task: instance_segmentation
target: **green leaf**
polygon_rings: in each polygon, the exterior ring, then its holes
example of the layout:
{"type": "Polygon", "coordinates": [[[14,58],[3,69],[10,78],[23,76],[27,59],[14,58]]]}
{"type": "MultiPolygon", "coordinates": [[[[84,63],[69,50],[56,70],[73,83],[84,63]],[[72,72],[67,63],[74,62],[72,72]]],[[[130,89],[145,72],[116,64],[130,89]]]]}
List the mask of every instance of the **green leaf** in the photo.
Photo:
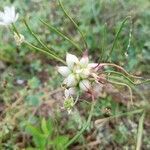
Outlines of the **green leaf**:
{"type": "Polygon", "coordinates": [[[28,125],[26,128],[29,133],[33,136],[33,140],[37,148],[39,148],[39,150],[45,150],[46,141],[47,139],[44,134],[42,134],[40,130],[37,128],[31,125],[28,125]]]}
{"type": "Polygon", "coordinates": [[[41,128],[45,135],[49,136],[49,131],[47,127],[47,123],[44,117],[41,122],[41,128]]]}
{"type": "Polygon", "coordinates": [[[65,150],[64,145],[67,144],[68,140],[69,142],[69,138],[66,136],[59,136],[55,138],[54,142],[56,150],[65,150]]]}
{"type": "Polygon", "coordinates": [[[36,77],[31,78],[33,79],[28,80],[28,84],[30,88],[34,89],[39,87],[40,83],[40,80],[36,77]]]}

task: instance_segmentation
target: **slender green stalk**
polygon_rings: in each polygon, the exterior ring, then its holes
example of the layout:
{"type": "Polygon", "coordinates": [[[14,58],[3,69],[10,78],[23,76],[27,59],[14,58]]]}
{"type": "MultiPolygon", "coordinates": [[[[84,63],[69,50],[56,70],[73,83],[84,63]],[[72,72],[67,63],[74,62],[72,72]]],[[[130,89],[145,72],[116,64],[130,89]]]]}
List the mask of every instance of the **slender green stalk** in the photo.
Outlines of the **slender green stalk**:
{"type": "Polygon", "coordinates": [[[119,117],[128,116],[140,113],[144,110],[142,109],[135,109],[137,110],[129,111],[130,112],[121,113],[108,117],[99,119],[95,121],[95,125],[97,125],[101,123],[103,122],[101,121],[108,121],[112,119],[119,118],[119,117]]]}
{"type": "Polygon", "coordinates": [[[135,85],[141,85],[139,84],[149,83],[150,81],[150,79],[146,79],[145,81],[135,82],[133,81],[129,78],[123,74],[119,72],[110,70],[108,70],[104,72],[109,73],[116,74],[123,77],[127,80],[132,84],[135,85]]]}
{"type": "Polygon", "coordinates": [[[137,139],[136,150],[140,150],[141,148],[142,141],[143,129],[144,122],[145,114],[145,110],[142,114],[142,115],[139,120],[139,124],[138,129],[137,139]]]}
{"type": "Polygon", "coordinates": [[[91,108],[87,121],[79,132],[64,146],[64,150],[65,149],[75,142],[86,129],[88,126],[91,120],[94,108],[95,104],[95,102],[92,102],[91,108]]]}
{"type": "Polygon", "coordinates": [[[122,71],[127,75],[133,78],[135,78],[142,79],[142,77],[135,76],[131,74],[130,74],[122,67],[118,65],[111,63],[101,63],[100,62],[99,67],[108,66],[114,67],[122,71]]]}
{"type": "Polygon", "coordinates": [[[131,16],[129,16],[125,18],[122,23],[116,35],[111,49],[105,61],[108,61],[113,51],[119,36],[123,28],[125,23],[130,17],[131,16]]]}
{"type": "Polygon", "coordinates": [[[34,49],[35,49],[43,53],[44,53],[52,58],[56,59],[58,61],[63,62],[61,63],[66,64],[65,61],[64,61],[58,57],[53,54],[52,54],[47,51],[41,49],[26,41],[25,40],[25,44],[26,44],[34,49]]]}
{"type": "Polygon", "coordinates": [[[44,48],[51,53],[54,54],[54,52],[46,46],[47,45],[43,43],[37,35],[33,32],[25,19],[24,20],[25,26],[26,26],[28,30],[31,34],[37,41],[38,42],[42,45],[40,46],[44,46],[42,47],[44,48]]]}
{"type": "Polygon", "coordinates": [[[73,40],[69,38],[65,35],[59,30],[54,27],[51,25],[42,20],[39,20],[51,30],[58,34],[62,37],[73,45],[81,52],[82,52],[82,50],[73,40]]]}
{"type": "Polygon", "coordinates": [[[12,27],[15,33],[20,37],[20,35],[15,25],[13,24],[15,23],[12,23],[12,27]]]}
{"type": "Polygon", "coordinates": [[[74,25],[76,27],[80,34],[83,40],[85,45],[85,49],[89,48],[88,47],[86,40],[82,32],[79,27],[76,23],[69,15],[66,11],[61,1],[62,0],[57,0],[59,1],[59,5],[60,5],[64,13],[74,25]]]}

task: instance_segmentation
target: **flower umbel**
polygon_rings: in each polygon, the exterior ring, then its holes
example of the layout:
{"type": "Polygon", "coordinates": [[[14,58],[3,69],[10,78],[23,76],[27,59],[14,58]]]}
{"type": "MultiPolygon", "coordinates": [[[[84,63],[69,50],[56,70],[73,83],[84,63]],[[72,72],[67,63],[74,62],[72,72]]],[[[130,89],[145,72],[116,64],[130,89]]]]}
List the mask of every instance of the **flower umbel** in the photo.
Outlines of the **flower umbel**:
{"type": "Polygon", "coordinates": [[[13,6],[9,6],[11,7],[6,6],[5,8],[4,6],[4,10],[2,13],[0,10],[0,25],[7,26],[17,21],[17,20],[19,16],[19,14],[15,12],[15,7],[13,6]]]}
{"type": "Polygon", "coordinates": [[[85,55],[79,60],[76,56],[69,53],[67,53],[66,58],[66,60],[67,66],[62,66],[58,67],[58,71],[61,75],[65,77],[65,78],[64,82],[63,82],[67,89],[68,88],[72,87],[76,87],[80,88],[80,90],[84,91],[88,91],[90,88],[90,81],[89,76],[92,75],[91,72],[92,68],[93,70],[95,66],[96,67],[97,64],[91,63],[89,63],[89,59],[87,55],[85,55]]]}
{"type": "MultiPolygon", "coordinates": [[[[95,71],[95,67],[99,64],[95,63],[89,63],[89,59],[87,55],[86,54],[79,60],[76,56],[69,53],[67,53],[66,58],[66,62],[67,66],[62,66],[58,67],[58,72],[65,78],[63,82],[63,84],[65,88],[65,100],[64,104],[66,107],[66,101],[67,99],[67,103],[69,99],[69,103],[73,104],[73,95],[77,95],[76,91],[86,92],[90,91],[92,83],[91,76],[92,78],[95,71]]],[[[72,104],[70,108],[74,106],[72,104]]]]}

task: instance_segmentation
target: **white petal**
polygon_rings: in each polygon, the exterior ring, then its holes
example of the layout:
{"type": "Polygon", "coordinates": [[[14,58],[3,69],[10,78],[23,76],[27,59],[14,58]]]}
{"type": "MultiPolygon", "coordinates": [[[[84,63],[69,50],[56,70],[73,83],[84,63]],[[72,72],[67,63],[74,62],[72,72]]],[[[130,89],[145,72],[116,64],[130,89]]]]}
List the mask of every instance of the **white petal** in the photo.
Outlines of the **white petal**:
{"type": "Polygon", "coordinates": [[[0,20],[3,20],[4,14],[4,13],[0,11],[0,20]]]}
{"type": "Polygon", "coordinates": [[[68,89],[70,94],[71,95],[75,95],[76,93],[76,88],[72,87],[68,89]]]}
{"type": "Polygon", "coordinates": [[[93,67],[93,69],[97,67],[98,67],[98,63],[90,63],[89,62],[88,67],[92,69],[93,67]]]}
{"type": "Polygon", "coordinates": [[[72,69],[72,68],[74,64],[79,62],[78,58],[76,56],[69,53],[67,53],[66,58],[66,62],[68,66],[68,67],[72,69]]]}
{"type": "Polygon", "coordinates": [[[58,66],[58,71],[62,76],[66,77],[71,73],[69,68],[65,66],[60,66],[59,68],[58,66]]]}
{"type": "Polygon", "coordinates": [[[89,80],[82,80],[79,84],[80,89],[84,91],[88,91],[90,89],[91,85],[89,80]]]}
{"type": "Polygon", "coordinates": [[[69,98],[70,94],[68,89],[65,89],[64,96],[65,94],[65,98],[69,98]]]}
{"type": "Polygon", "coordinates": [[[75,76],[72,74],[70,74],[67,78],[67,79],[66,83],[68,87],[76,86],[77,82],[75,76]]]}
{"type": "Polygon", "coordinates": [[[90,70],[88,68],[84,68],[86,69],[83,69],[81,77],[83,78],[87,78],[90,74],[90,70]]]}
{"type": "Polygon", "coordinates": [[[8,25],[16,21],[17,20],[19,15],[15,13],[15,7],[13,6],[9,7],[7,6],[5,7],[4,8],[4,12],[0,12],[0,25],[8,25]]]}
{"type": "Polygon", "coordinates": [[[88,65],[89,61],[89,60],[88,56],[83,56],[80,61],[81,68],[82,67],[86,67],[88,65]]]}
{"type": "Polygon", "coordinates": [[[19,14],[17,13],[14,20],[16,22],[19,17],[19,14]]]}
{"type": "Polygon", "coordinates": [[[75,95],[76,91],[76,89],[74,88],[68,88],[70,89],[65,89],[65,93],[63,94],[65,94],[65,98],[72,97],[70,96],[75,95]]]}

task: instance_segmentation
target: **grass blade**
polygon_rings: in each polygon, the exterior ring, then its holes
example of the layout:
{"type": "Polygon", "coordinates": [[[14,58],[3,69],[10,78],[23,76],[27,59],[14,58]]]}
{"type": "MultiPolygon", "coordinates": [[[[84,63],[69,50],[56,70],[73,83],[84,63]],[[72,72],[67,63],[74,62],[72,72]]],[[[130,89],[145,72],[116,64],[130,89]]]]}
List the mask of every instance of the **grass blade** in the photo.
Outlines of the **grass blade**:
{"type": "Polygon", "coordinates": [[[55,55],[50,53],[47,51],[41,49],[26,41],[25,43],[29,46],[32,47],[32,48],[37,50],[51,57],[52,58],[56,59],[58,61],[63,62],[61,63],[66,64],[65,61],[64,61],[60,58],[55,55]]]}
{"type": "Polygon", "coordinates": [[[139,120],[139,124],[138,129],[137,139],[136,150],[140,150],[141,149],[142,141],[143,129],[145,114],[145,110],[142,114],[142,115],[139,120]]]}
{"type": "Polygon", "coordinates": [[[80,34],[83,40],[85,45],[85,49],[87,49],[88,48],[87,43],[83,34],[79,27],[76,23],[69,15],[66,11],[61,1],[62,0],[58,0],[59,4],[61,7],[64,13],[74,25],[76,27],[80,34]]]}
{"type": "Polygon", "coordinates": [[[124,26],[124,25],[126,22],[130,17],[131,16],[129,16],[125,18],[122,23],[116,35],[111,49],[108,55],[107,56],[106,60],[104,61],[108,61],[113,51],[119,36],[124,26]]]}

